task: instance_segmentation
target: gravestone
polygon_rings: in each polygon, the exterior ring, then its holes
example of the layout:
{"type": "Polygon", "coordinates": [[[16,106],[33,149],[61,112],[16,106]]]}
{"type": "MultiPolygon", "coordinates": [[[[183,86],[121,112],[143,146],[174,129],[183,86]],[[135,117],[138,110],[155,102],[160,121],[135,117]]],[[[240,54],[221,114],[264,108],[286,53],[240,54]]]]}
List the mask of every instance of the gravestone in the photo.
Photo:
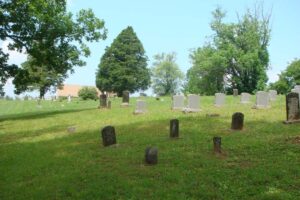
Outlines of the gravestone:
{"type": "Polygon", "coordinates": [[[238,96],[238,89],[233,89],[233,96],[236,96],[234,97],[238,96]]]}
{"type": "Polygon", "coordinates": [[[245,103],[250,103],[250,101],[251,95],[248,93],[241,93],[241,96],[240,103],[247,104],[245,103]]]}
{"type": "Polygon", "coordinates": [[[263,91],[258,91],[256,94],[256,103],[253,108],[257,109],[262,108],[268,108],[269,106],[269,94],[267,92],[263,91]]]}
{"type": "Polygon", "coordinates": [[[275,90],[270,90],[269,92],[269,96],[271,101],[275,101],[277,97],[277,91],[275,90]]]}
{"type": "Polygon", "coordinates": [[[177,119],[174,119],[170,120],[170,137],[173,138],[178,138],[179,136],[179,120],[177,119]]]}
{"type": "Polygon", "coordinates": [[[183,111],[186,112],[199,112],[200,110],[200,97],[199,95],[191,94],[189,95],[188,96],[188,106],[186,108],[185,107],[183,111]]]}
{"type": "Polygon", "coordinates": [[[175,110],[179,110],[177,109],[182,110],[184,107],[184,96],[182,95],[175,95],[173,96],[172,109],[175,110]]]}
{"type": "Polygon", "coordinates": [[[68,101],[70,104],[71,100],[71,95],[68,95],[68,101]]]}
{"type": "Polygon", "coordinates": [[[243,129],[244,119],[244,114],[239,112],[237,112],[233,114],[232,117],[231,129],[234,130],[241,130],[243,129]]]}
{"type": "Polygon", "coordinates": [[[107,95],[102,93],[101,95],[100,93],[100,104],[99,108],[106,108],[107,106],[107,95]]]}
{"type": "Polygon", "coordinates": [[[290,94],[286,95],[286,110],[287,118],[285,122],[286,124],[300,122],[300,115],[299,98],[299,94],[297,93],[288,93],[290,94]]]}
{"type": "Polygon", "coordinates": [[[215,106],[223,106],[225,103],[225,94],[223,93],[216,93],[215,96],[215,106]]]}
{"type": "Polygon", "coordinates": [[[130,95],[129,91],[123,91],[122,96],[122,102],[121,106],[127,107],[128,105],[129,107],[129,98],[130,100],[129,93],[130,95]]]}
{"type": "Polygon", "coordinates": [[[108,146],[116,144],[116,137],[115,128],[112,126],[107,126],[105,127],[101,130],[102,140],[104,146],[108,146]]]}
{"type": "Polygon", "coordinates": [[[146,102],[142,100],[137,100],[136,105],[136,111],[135,109],[134,114],[142,114],[146,112],[147,110],[146,106],[146,102]]]}
{"type": "Polygon", "coordinates": [[[213,137],[213,143],[214,149],[214,153],[218,153],[217,154],[221,153],[221,137],[213,137]]]}
{"type": "Polygon", "coordinates": [[[158,160],[158,149],[155,147],[147,147],[145,151],[145,163],[149,165],[153,165],[157,164],[158,160]]]}
{"type": "Polygon", "coordinates": [[[110,109],[111,109],[111,103],[110,99],[107,103],[107,108],[110,109]]]}
{"type": "Polygon", "coordinates": [[[294,89],[299,90],[300,92],[300,85],[296,85],[295,87],[294,85],[294,89]]]}
{"type": "Polygon", "coordinates": [[[75,126],[71,126],[67,128],[68,133],[74,133],[76,131],[76,127],[75,126]]]}

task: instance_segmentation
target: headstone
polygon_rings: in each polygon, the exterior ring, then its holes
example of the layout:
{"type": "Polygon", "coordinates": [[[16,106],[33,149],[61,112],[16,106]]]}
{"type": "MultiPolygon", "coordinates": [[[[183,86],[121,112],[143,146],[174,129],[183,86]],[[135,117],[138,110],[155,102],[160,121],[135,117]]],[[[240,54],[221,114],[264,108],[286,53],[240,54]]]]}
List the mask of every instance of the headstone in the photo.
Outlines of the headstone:
{"type": "Polygon", "coordinates": [[[124,107],[129,106],[129,99],[130,99],[129,95],[129,91],[123,91],[122,96],[122,102],[121,106],[126,106],[124,107]]]}
{"type": "Polygon", "coordinates": [[[107,95],[102,93],[100,96],[100,108],[106,108],[107,106],[107,95]]]}
{"type": "Polygon", "coordinates": [[[149,165],[153,165],[157,164],[158,160],[158,149],[155,147],[147,147],[145,151],[145,163],[149,165]]]}
{"type": "Polygon", "coordinates": [[[234,97],[238,96],[238,89],[233,89],[233,96],[236,96],[234,97]]]}
{"type": "Polygon", "coordinates": [[[146,106],[146,102],[142,100],[137,100],[136,105],[136,111],[135,109],[134,114],[142,114],[146,112],[147,110],[146,106]]]}
{"type": "Polygon", "coordinates": [[[290,94],[286,95],[286,108],[287,118],[285,122],[286,124],[291,123],[300,122],[300,115],[299,98],[299,94],[297,93],[288,93],[290,94]]]}
{"type": "Polygon", "coordinates": [[[215,96],[215,106],[223,106],[225,103],[225,94],[223,93],[216,93],[215,96]]]}
{"type": "Polygon", "coordinates": [[[213,140],[214,149],[214,153],[218,153],[217,154],[221,153],[221,137],[214,137],[213,140]]]}
{"type": "Polygon", "coordinates": [[[104,146],[109,146],[115,144],[116,144],[116,137],[115,128],[112,126],[108,126],[104,127],[101,131],[102,137],[102,141],[104,146]]]}
{"type": "Polygon", "coordinates": [[[110,99],[107,103],[107,108],[110,109],[111,109],[111,103],[110,99]]]}
{"type": "Polygon", "coordinates": [[[231,129],[234,130],[241,130],[243,129],[244,119],[244,114],[239,112],[237,112],[233,114],[232,117],[231,129]]]}
{"type": "Polygon", "coordinates": [[[71,95],[68,95],[68,101],[70,104],[71,100],[71,95]]]}
{"type": "Polygon", "coordinates": [[[269,106],[269,94],[266,92],[262,91],[258,91],[256,94],[256,103],[254,107],[252,107],[257,109],[261,108],[268,108],[269,106]]]}
{"type": "Polygon", "coordinates": [[[175,110],[179,110],[177,109],[182,110],[184,107],[184,96],[182,95],[175,95],[173,96],[172,109],[175,110]]]}
{"type": "Polygon", "coordinates": [[[293,89],[300,90],[300,85],[297,85],[293,87],[295,88],[293,89]]]}
{"type": "Polygon", "coordinates": [[[67,131],[70,133],[74,133],[76,131],[76,127],[75,126],[71,126],[67,128],[67,131]]]}
{"type": "Polygon", "coordinates": [[[189,95],[188,96],[188,106],[186,108],[185,107],[183,111],[186,112],[199,112],[200,110],[200,97],[199,95],[191,94],[189,95]]]}
{"type": "Polygon", "coordinates": [[[177,119],[174,119],[170,120],[170,137],[173,138],[178,138],[179,136],[179,120],[177,119]]]}
{"type": "Polygon", "coordinates": [[[243,104],[251,102],[250,101],[251,95],[248,93],[241,93],[241,98],[240,103],[244,103],[243,104]]]}
{"type": "Polygon", "coordinates": [[[269,96],[271,101],[275,101],[277,97],[277,91],[275,90],[270,90],[269,92],[269,96]]]}

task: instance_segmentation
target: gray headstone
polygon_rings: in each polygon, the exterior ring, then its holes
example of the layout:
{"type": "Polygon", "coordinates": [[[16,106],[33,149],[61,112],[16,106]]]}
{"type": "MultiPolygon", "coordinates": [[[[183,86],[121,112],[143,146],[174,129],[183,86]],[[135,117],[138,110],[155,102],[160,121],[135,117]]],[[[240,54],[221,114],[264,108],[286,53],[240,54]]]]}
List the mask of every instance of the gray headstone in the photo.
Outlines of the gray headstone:
{"type": "Polygon", "coordinates": [[[295,88],[293,89],[300,90],[300,85],[297,85],[293,87],[295,88]]]}
{"type": "Polygon", "coordinates": [[[106,108],[107,106],[107,95],[105,94],[101,94],[100,97],[100,106],[98,107],[102,108],[106,108]]]}
{"type": "Polygon", "coordinates": [[[134,113],[135,114],[142,114],[146,112],[147,110],[146,102],[142,100],[137,100],[136,105],[136,109],[134,113]]]}
{"type": "Polygon", "coordinates": [[[243,129],[244,119],[244,114],[239,112],[236,112],[238,113],[234,113],[232,116],[232,118],[231,129],[234,130],[241,130],[243,129]]]}
{"type": "Polygon", "coordinates": [[[199,95],[191,94],[189,95],[188,96],[188,103],[187,108],[184,109],[185,112],[199,112],[200,110],[200,97],[199,95]]]}
{"type": "Polygon", "coordinates": [[[128,103],[129,105],[129,98],[130,100],[129,95],[129,91],[123,91],[122,102],[123,103],[128,103]]]}
{"type": "Polygon", "coordinates": [[[214,153],[221,153],[221,137],[214,137],[213,140],[214,149],[214,153]]]}
{"type": "Polygon", "coordinates": [[[258,91],[256,94],[256,103],[254,107],[255,108],[268,108],[269,106],[269,94],[267,92],[263,91],[258,91]]]}
{"type": "Polygon", "coordinates": [[[111,103],[110,99],[107,103],[107,108],[110,109],[111,109],[111,103]]]}
{"type": "Polygon", "coordinates": [[[297,93],[288,93],[290,94],[286,95],[286,105],[287,121],[286,120],[287,124],[289,122],[300,121],[300,117],[299,100],[299,94],[297,93]]]}
{"type": "Polygon", "coordinates": [[[233,96],[238,96],[238,89],[233,89],[233,96]]]}
{"type": "Polygon", "coordinates": [[[248,93],[241,93],[241,96],[240,103],[249,103],[250,101],[251,95],[248,93]]]}
{"type": "Polygon", "coordinates": [[[107,126],[105,127],[101,130],[102,140],[104,146],[109,146],[115,144],[116,144],[116,137],[115,128],[112,126],[107,126]]]}
{"type": "Polygon", "coordinates": [[[157,164],[158,160],[158,149],[155,147],[147,147],[145,151],[145,163],[150,165],[154,165],[157,164]]]}
{"type": "Polygon", "coordinates": [[[270,90],[269,92],[269,96],[271,101],[275,101],[277,98],[277,91],[275,90],[270,90]]]}
{"type": "Polygon", "coordinates": [[[215,96],[215,105],[218,106],[223,106],[225,103],[225,94],[223,93],[216,93],[215,96]]]}
{"type": "Polygon", "coordinates": [[[175,95],[173,96],[172,109],[174,110],[178,109],[180,110],[184,108],[184,96],[182,95],[175,95]]]}
{"type": "Polygon", "coordinates": [[[178,138],[179,136],[179,120],[177,119],[174,119],[170,120],[170,137],[173,138],[178,138]]]}

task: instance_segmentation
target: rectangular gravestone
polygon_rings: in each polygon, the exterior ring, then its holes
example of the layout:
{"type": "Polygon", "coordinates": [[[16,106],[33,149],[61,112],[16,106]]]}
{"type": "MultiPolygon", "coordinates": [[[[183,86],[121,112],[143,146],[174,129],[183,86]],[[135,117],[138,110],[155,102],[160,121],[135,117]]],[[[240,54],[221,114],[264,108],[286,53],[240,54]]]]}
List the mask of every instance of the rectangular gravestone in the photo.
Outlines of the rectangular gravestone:
{"type": "Polygon", "coordinates": [[[134,114],[142,114],[146,112],[147,110],[146,106],[146,102],[142,100],[137,100],[136,105],[136,111],[135,109],[134,114]]]}
{"type": "Polygon", "coordinates": [[[199,112],[200,110],[200,96],[195,94],[192,94],[188,95],[188,104],[186,108],[185,107],[183,111],[186,112],[199,112]]]}
{"type": "Polygon", "coordinates": [[[124,107],[130,106],[129,105],[129,98],[130,100],[129,93],[130,95],[129,91],[123,91],[122,96],[122,102],[121,106],[124,107]]]}
{"type": "Polygon", "coordinates": [[[285,122],[286,124],[295,123],[297,122],[298,124],[300,121],[300,116],[299,99],[299,95],[297,93],[293,93],[293,92],[286,95],[286,110],[287,118],[285,122]]]}
{"type": "Polygon", "coordinates": [[[241,93],[241,96],[240,103],[247,104],[245,103],[250,103],[250,101],[251,95],[248,93],[241,93]]]}
{"type": "Polygon", "coordinates": [[[295,87],[294,85],[294,89],[299,90],[300,92],[300,85],[296,85],[295,87]]]}
{"type": "Polygon", "coordinates": [[[216,93],[215,96],[215,106],[223,106],[225,103],[225,94],[223,93],[216,93]]]}
{"type": "Polygon", "coordinates": [[[238,89],[233,89],[233,96],[236,96],[234,97],[238,96],[238,89]]]}
{"type": "Polygon", "coordinates": [[[297,88],[295,85],[295,88],[290,91],[296,93],[299,95],[299,105],[300,103],[300,88],[297,88]]]}
{"type": "Polygon", "coordinates": [[[184,96],[182,95],[175,95],[173,96],[172,109],[175,110],[182,110],[184,107],[184,96]]]}
{"type": "Polygon", "coordinates": [[[256,94],[256,104],[252,107],[256,109],[264,108],[268,108],[269,106],[269,94],[267,92],[263,91],[258,91],[256,94]]]}
{"type": "Polygon", "coordinates": [[[275,101],[277,97],[277,91],[275,90],[270,90],[269,92],[269,96],[271,101],[275,101]]]}

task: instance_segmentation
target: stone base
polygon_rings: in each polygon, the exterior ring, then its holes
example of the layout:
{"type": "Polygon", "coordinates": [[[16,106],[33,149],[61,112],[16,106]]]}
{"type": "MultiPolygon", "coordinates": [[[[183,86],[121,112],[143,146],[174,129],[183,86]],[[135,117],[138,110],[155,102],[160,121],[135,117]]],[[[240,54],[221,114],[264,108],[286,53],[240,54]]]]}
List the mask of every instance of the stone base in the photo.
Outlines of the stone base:
{"type": "Polygon", "coordinates": [[[131,105],[128,103],[123,103],[119,106],[124,107],[129,107],[131,105]]]}
{"type": "Polygon", "coordinates": [[[221,115],[216,113],[212,113],[210,114],[206,114],[206,117],[219,117],[221,115]]]}
{"type": "Polygon", "coordinates": [[[135,115],[144,114],[145,112],[137,110],[132,113],[135,115]]]}
{"type": "Polygon", "coordinates": [[[184,108],[182,107],[172,107],[171,110],[178,110],[180,111],[184,108]]]}
{"type": "Polygon", "coordinates": [[[285,124],[289,124],[300,123],[300,120],[294,120],[288,121],[289,120],[282,122],[285,124]]]}
{"type": "Polygon", "coordinates": [[[271,107],[269,106],[261,106],[255,105],[251,107],[253,108],[251,109],[268,109],[271,107]]]}
{"type": "Polygon", "coordinates": [[[199,112],[202,110],[198,109],[185,108],[181,110],[183,111],[181,112],[186,113],[192,113],[199,112]]]}
{"type": "Polygon", "coordinates": [[[242,101],[239,103],[243,104],[247,104],[251,102],[247,101],[242,101]]]}

